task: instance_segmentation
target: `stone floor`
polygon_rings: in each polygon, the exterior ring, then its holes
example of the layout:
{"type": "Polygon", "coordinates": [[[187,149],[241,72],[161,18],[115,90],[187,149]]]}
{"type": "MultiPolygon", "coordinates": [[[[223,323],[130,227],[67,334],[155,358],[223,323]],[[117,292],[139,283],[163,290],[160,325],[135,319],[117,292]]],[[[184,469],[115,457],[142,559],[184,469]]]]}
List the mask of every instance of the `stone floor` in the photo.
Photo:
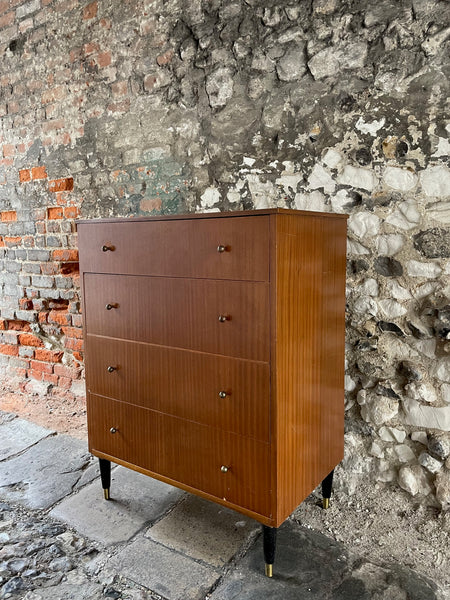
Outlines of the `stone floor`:
{"type": "Polygon", "coordinates": [[[167,600],[300,600],[443,600],[448,597],[432,582],[415,572],[395,564],[381,564],[362,559],[342,544],[289,520],[280,528],[276,561],[272,580],[264,576],[260,529],[257,523],[238,514],[121,467],[113,468],[110,503],[103,500],[96,461],[88,454],[85,442],[61,435],[6,413],[0,413],[0,598],[35,600],[94,600],[108,598],[127,600],[162,599],[167,600]]]}

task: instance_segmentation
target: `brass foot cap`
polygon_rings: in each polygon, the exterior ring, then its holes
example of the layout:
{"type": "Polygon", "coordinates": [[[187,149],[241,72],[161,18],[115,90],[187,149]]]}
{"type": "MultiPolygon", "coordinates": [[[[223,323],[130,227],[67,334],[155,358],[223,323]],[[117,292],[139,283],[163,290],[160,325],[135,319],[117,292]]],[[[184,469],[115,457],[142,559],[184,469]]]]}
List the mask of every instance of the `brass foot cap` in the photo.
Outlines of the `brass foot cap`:
{"type": "Polygon", "coordinates": [[[110,490],[107,488],[106,488],[102,491],[104,491],[104,499],[106,500],[110,500],[110,490]]]}
{"type": "Polygon", "coordinates": [[[323,498],[323,507],[324,509],[328,509],[330,504],[329,502],[329,498],[323,498]]]}
{"type": "Polygon", "coordinates": [[[273,575],[273,565],[271,564],[265,564],[265,574],[266,576],[271,578],[273,575]]]}

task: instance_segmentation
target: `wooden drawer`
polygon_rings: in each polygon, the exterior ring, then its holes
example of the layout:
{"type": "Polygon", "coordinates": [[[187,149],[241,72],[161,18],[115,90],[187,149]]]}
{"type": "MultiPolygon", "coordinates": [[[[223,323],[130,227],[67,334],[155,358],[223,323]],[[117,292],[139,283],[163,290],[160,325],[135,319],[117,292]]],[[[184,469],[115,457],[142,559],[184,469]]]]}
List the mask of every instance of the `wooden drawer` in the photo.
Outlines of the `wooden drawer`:
{"type": "Polygon", "coordinates": [[[89,450],[95,453],[97,451],[139,466],[152,471],[159,472],[161,465],[161,453],[159,436],[160,428],[158,414],[148,410],[138,408],[124,403],[114,401],[87,393],[88,434],[89,438],[89,450]],[[116,430],[113,434],[111,428],[116,430]]]}
{"type": "Polygon", "coordinates": [[[267,362],[269,358],[269,283],[191,279],[86,274],[84,276],[85,318],[87,333],[92,334],[182,348],[267,362]],[[222,323],[218,317],[227,317],[222,323]]]}
{"type": "Polygon", "coordinates": [[[239,506],[263,515],[269,515],[271,502],[270,485],[270,445],[244,437],[171,417],[163,416],[162,429],[164,453],[162,459],[163,473],[172,479],[196,488],[239,506]],[[222,467],[226,467],[228,471],[222,472],[222,467]]]}
{"type": "Polygon", "coordinates": [[[89,335],[87,341],[87,387],[90,392],[180,417],[265,441],[269,441],[269,409],[270,397],[268,364],[152,345],[143,343],[109,339],[89,335]]]}
{"type": "Polygon", "coordinates": [[[270,445],[243,437],[132,405],[89,394],[88,399],[89,436],[91,451],[119,459],[178,483],[263,515],[269,515],[271,502],[270,479],[270,445]],[[111,428],[115,429],[116,433],[110,433],[111,428]],[[223,472],[222,466],[228,470],[223,472]]]}
{"type": "Polygon", "coordinates": [[[269,220],[267,216],[239,217],[233,219],[191,219],[135,222],[78,223],[79,246],[84,248],[80,258],[81,271],[86,272],[205,278],[267,281],[269,277],[269,252],[268,248],[269,220]],[[225,246],[223,253],[218,251],[219,246],[225,246]],[[114,249],[102,251],[103,246],[114,249]]]}

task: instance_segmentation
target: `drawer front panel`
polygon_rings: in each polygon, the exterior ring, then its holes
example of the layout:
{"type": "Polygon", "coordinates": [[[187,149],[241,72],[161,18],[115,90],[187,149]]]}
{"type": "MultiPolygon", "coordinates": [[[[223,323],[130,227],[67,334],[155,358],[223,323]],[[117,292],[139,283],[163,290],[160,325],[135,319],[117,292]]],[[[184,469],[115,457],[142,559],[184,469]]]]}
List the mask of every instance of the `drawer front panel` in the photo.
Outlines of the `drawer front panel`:
{"type": "Polygon", "coordinates": [[[247,282],[108,275],[99,275],[87,273],[84,277],[84,289],[87,333],[150,343],[267,362],[269,361],[269,284],[261,282],[247,282]]]}
{"type": "Polygon", "coordinates": [[[159,413],[143,408],[89,394],[88,400],[89,434],[90,449],[115,457],[173,480],[263,515],[270,516],[270,445],[159,413]],[[112,426],[117,433],[109,433],[112,426]]]}
{"type": "Polygon", "coordinates": [[[269,441],[269,364],[255,362],[127,341],[109,339],[88,335],[86,363],[87,387],[90,392],[148,408],[265,441],[269,441]]]}
{"type": "Polygon", "coordinates": [[[267,216],[237,217],[231,219],[206,219],[142,222],[96,223],[82,223],[78,225],[81,270],[87,272],[132,274],[164,276],[268,281],[269,275],[269,258],[268,254],[269,220],[267,216]],[[217,249],[223,245],[223,252],[217,249]]]}
{"type": "Polygon", "coordinates": [[[242,507],[264,515],[270,515],[270,506],[269,445],[245,437],[227,433],[208,427],[170,417],[164,415],[162,425],[164,453],[163,460],[163,472],[169,477],[242,507]]]}
{"type": "Polygon", "coordinates": [[[89,438],[89,449],[94,452],[98,451],[153,471],[159,471],[161,467],[159,437],[160,427],[159,414],[87,393],[88,432],[89,438]]]}

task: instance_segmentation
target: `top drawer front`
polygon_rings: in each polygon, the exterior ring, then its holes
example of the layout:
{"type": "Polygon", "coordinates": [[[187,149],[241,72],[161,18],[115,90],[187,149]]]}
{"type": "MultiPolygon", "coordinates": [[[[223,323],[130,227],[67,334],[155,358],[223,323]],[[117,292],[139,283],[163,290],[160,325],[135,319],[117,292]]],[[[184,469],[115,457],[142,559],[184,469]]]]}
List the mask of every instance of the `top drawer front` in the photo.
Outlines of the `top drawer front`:
{"type": "Polygon", "coordinates": [[[116,223],[106,222],[79,223],[78,228],[81,270],[86,272],[225,279],[265,281],[269,279],[268,241],[269,231],[269,218],[265,216],[247,217],[167,220],[169,221],[121,222],[116,223]]]}

